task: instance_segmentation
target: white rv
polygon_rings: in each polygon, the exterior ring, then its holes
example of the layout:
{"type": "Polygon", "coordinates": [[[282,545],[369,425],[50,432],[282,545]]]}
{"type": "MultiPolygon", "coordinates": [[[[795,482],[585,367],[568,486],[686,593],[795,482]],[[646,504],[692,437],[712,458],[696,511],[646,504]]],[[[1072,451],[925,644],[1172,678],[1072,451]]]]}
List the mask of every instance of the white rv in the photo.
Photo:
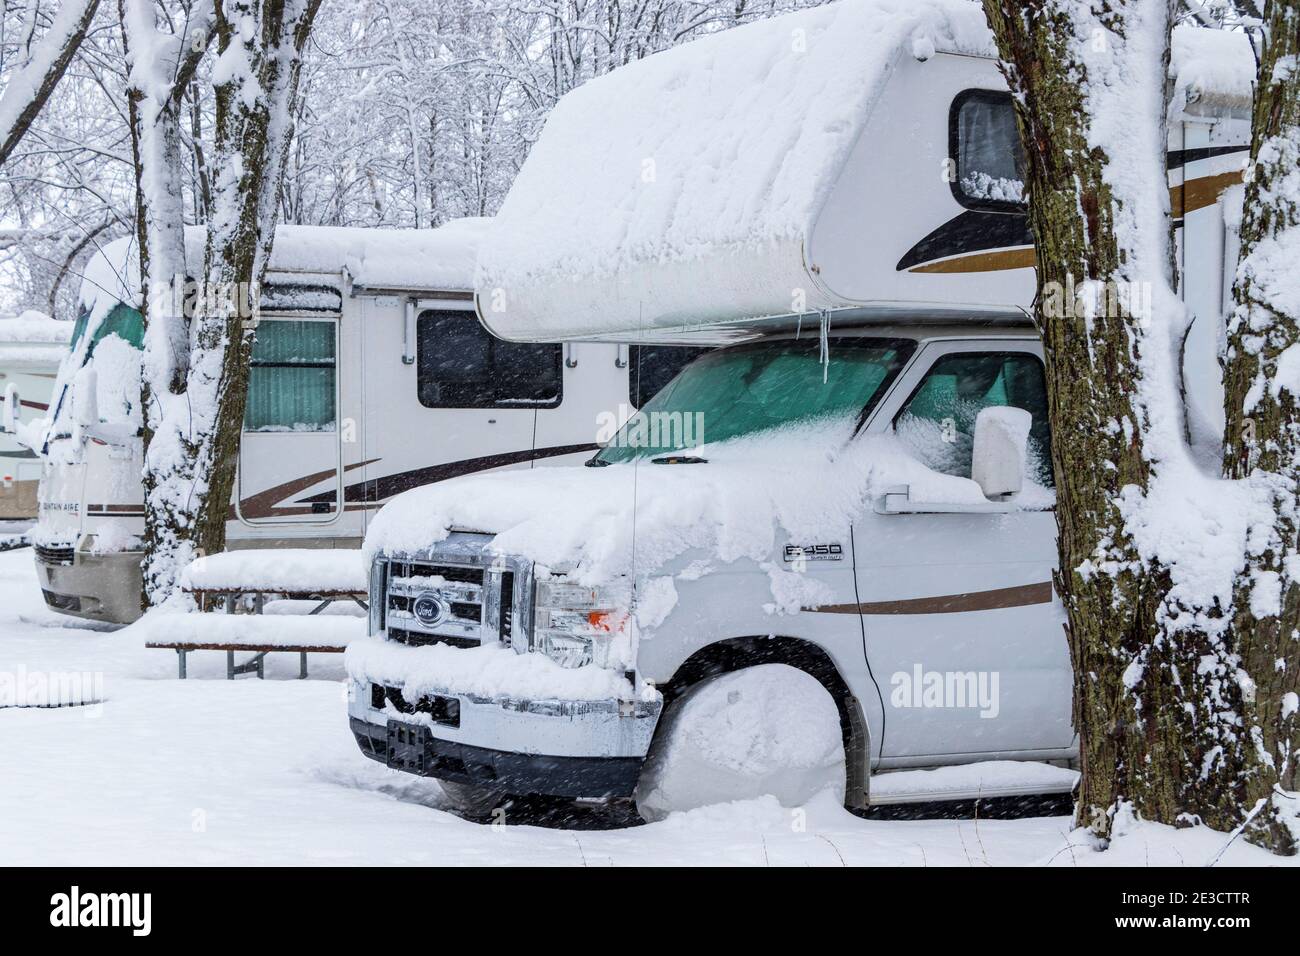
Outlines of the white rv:
{"type": "MultiPolygon", "coordinates": [[[[1013,110],[979,5],[953,0],[845,0],[698,40],[588,83],[559,102],[480,249],[477,302],[485,324],[503,337],[732,343],[692,362],[583,468],[469,478],[404,495],[386,505],[369,531],[372,637],[348,648],[351,726],[363,753],[404,771],[436,777],[465,804],[506,793],[637,798],[647,813],[770,792],[796,802],[829,779],[851,805],[1069,788],[1069,776],[1045,782],[1035,761],[1073,760],[1070,663],[1051,577],[1056,556],[1049,427],[1040,343],[1027,314],[1035,286],[1013,110]],[[990,778],[882,774],[1003,759],[1026,771],[990,778]],[[702,426],[702,441],[682,441],[686,422],[702,426]]],[[[1243,36],[1180,28],[1175,38],[1168,168],[1184,299],[1196,317],[1187,370],[1208,431],[1217,412],[1214,354],[1234,258],[1232,204],[1248,147],[1252,56],[1243,36]]]]}
{"type": "Polygon", "coordinates": [[[17,316],[0,318],[0,402],[4,403],[6,417],[11,405],[14,428],[0,427],[0,520],[18,520],[33,519],[37,517],[37,488],[40,476],[40,461],[34,453],[17,441],[13,434],[19,424],[29,422],[46,411],[58,369],[67,352],[72,330],[71,323],[57,321],[35,311],[27,311],[17,316]]]}
{"type": "MultiPolygon", "coordinates": [[[[512,344],[485,332],[473,310],[472,268],[484,220],[461,220],[434,230],[382,230],[281,226],[278,231],[257,324],[238,474],[227,530],[229,547],[357,547],[376,508],[400,491],[463,474],[580,460],[594,449],[601,415],[641,401],[629,388],[657,389],[693,352],[673,348],[639,349],[615,345],[512,344]]],[[[70,355],[60,373],[49,415],[33,440],[44,461],[38,524],[33,535],[40,580],[48,606],[64,613],[123,624],[139,616],[143,497],[139,402],[140,319],[138,265],[133,239],[110,243],[87,267],[70,355]],[[76,389],[95,388],[95,423],[76,422],[76,389]]],[[[201,259],[203,232],[187,229],[190,261],[201,259]]]]}

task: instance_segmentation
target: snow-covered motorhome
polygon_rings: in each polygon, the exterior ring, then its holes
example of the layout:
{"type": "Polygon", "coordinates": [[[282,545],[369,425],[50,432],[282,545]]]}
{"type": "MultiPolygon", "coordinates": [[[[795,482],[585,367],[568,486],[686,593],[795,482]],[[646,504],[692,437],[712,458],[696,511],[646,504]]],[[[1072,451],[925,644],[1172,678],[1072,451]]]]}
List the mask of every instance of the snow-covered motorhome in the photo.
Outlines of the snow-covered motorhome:
{"type": "MultiPolygon", "coordinates": [[[[844,0],[696,40],[593,80],[560,100],[480,247],[476,301],[485,325],[508,339],[732,343],[692,362],[586,468],[471,478],[395,498],[370,527],[372,637],[348,648],[351,727],[364,753],[401,770],[437,777],[463,802],[500,792],[637,798],[647,813],[770,792],[796,801],[830,781],[851,803],[1006,795],[1045,787],[1037,772],[1011,773],[996,785],[938,787],[945,775],[881,782],[880,772],[1002,759],[1071,761],[1070,668],[1052,577],[1055,554],[1047,407],[1040,343],[1027,315],[1035,287],[1015,119],[980,5],[956,0],[844,0]],[[654,436],[654,421],[701,423],[704,442],[654,436]]],[[[1174,39],[1167,162],[1183,297],[1194,317],[1186,376],[1205,435],[1219,416],[1215,355],[1235,252],[1232,228],[1248,141],[1253,58],[1244,36],[1180,27],[1174,39]]]]}
{"type": "MultiPolygon", "coordinates": [[[[0,318],[0,403],[4,404],[6,416],[12,402],[15,424],[37,418],[47,409],[58,368],[67,352],[72,330],[72,324],[57,321],[41,313],[29,310],[16,316],[0,318]]],[[[15,439],[8,428],[0,427],[0,520],[33,519],[37,516],[37,491],[40,475],[40,462],[35,454],[15,439]]]]}
{"type": "MultiPolygon", "coordinates": [[[[429,231],[279,226],[258,317],[237,479],[227,530],[229,547],[357,548],[372,513],[396,492],[463,474],[581,460],[595,448],[601,418],[642,403],[636,389],[655,390],[693,354],[690,350],[594,344],[510,344],[485,332],[473,309],[472,280],[475,250],[486,220],[459,220],[429,231]]],[[[87,266],[70,354],[59,373],[49,416],[27,435],[44,459],[39,522],[33,533],[38,573],[48,606],[64,613],[119,623],[139,617],[143,500],[139,370],[142,330],[137,258],[132,238],[109,243],[87,266]],[[77,389],[94,389],[94,422],[78,422],[77,389]]],[[[190,227],[186,236],[191,262],[202,258],[203,230],[190,227]]]]}

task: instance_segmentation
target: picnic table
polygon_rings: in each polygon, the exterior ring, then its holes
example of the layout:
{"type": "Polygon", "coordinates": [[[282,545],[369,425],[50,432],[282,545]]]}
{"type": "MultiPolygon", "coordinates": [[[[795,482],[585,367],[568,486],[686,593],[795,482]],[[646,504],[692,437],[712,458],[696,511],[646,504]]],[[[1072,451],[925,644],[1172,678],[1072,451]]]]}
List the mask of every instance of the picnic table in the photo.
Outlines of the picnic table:
{"type": "Polygon", "coordinates": [[[157,617],[158,636],[145,642],[147,647],[174,650],[178,656],[178,677],[187,677],[187,654],[197,650],[221,650],[227,653],[227,679],[249,673],[264,678],[264,660],[270,652],[289,652],[300,654],[299,679],[307,678],[308,653],[342,653],[351,639],[365,634],[364,618],[320,615],[335,601],[350,601],[368,611],[366,574],[360,550],[296,549],[260,549],[220,553],[194,560],[181,574],[180,589],[194,599],[198,612],[157,617]],[[264,614],[268,600],[317,602],[306,615],[264,614]],[[251,658],[237,663],[235,655],[241,651],[253,653],[251,658]]]}

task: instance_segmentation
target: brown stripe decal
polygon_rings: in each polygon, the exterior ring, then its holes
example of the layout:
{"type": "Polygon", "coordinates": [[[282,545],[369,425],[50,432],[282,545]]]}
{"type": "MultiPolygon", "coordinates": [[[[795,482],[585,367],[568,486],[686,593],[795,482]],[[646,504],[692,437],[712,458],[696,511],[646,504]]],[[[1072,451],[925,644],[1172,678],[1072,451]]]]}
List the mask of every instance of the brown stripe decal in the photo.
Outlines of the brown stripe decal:
{"type": "Polygon", "coordinates": [[[1034,267],[1036,264],[1034,247],[1029,246],[989,252],[978,253],[930,263],[912,268],[912,273],[964,273],[998,271],[1034,267]]]}
{"type": "MultiPolygon", "coordinates": [[[[238,514],[233,503],[227,513],[227,520],[237,520],[241,514],[243,518],[260,519],[274,516],[278,513],[275,507],[276,503],[336,474],[336,470],[331,468],[304,476],[272,487],[261,492],[240,500],[238,514]]],[[[371,459],[347,465],[343,469],[345,473],[379,460],[371,459]]],[[[328,492],[328,500],[333,501],[335,497],[335,492],[328,492]]]]}
{"type": "MultiPolygon", "coordinates": [[[[597,451],[600,446],[590,443],[533,448],[444,463],[366,480],[346,487],[344,500],[348,502],[379,502],[413,488],[487,470],[555,457],[597,451]]],[[[334,500],[334,492],[330,491],[298,499],[296,503],[308,503],[334,500]]]]}
{"type": "Polygon", "coordinates": [[[1050,581],[1035,584],[931,597],[882,602],[870,602],[858,604],[831,605],[803,609],[822,613],[892,615],[938,614],[1000,609],[1051,603],[1054,588],[1050,581]]]}

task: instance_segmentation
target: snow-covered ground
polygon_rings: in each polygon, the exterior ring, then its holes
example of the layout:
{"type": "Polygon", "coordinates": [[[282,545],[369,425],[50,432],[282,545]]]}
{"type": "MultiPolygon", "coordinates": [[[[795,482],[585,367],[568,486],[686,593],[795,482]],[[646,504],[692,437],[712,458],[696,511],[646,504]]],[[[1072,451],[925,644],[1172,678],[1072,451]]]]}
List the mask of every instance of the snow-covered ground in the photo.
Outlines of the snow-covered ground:
{"type": "MultiPolygon", "coordinates": [[[[771,797],[676,814],[659,823],[620,829],[553,829],[530,825],[491,826],[464,820],[445,810],[438,784],[388,770],[362,757],[347,730],[341,657],[320,655],[311,662],[312,680],[296,681],[296,655],[270,660],[266,680],[225,681],[223,654],[191,654],[189,681],[177,681],[174,655],[147,649],[132,628],[114,632],[53,614],[41,602],[29,549],[0,553],[0,680],[31,679],[35,674],[88,673],[86,697],[103,699],[100,705],[54,709],[0,707],[0,865],[208,864],[509,864],[615,866],[668,864],[985,866],[996,865],[1205,865],[1226,843],[1222,834],[1136,825],[1107,853],[1093,852],[1064,816],[1010,820],[934,819],[917,821],[860,819],[824,797],[798,810],[783,808],[771,797]]],[[[1284,862],[1237,842],[1224,855],[1219,865],[1284,862]]]]}

